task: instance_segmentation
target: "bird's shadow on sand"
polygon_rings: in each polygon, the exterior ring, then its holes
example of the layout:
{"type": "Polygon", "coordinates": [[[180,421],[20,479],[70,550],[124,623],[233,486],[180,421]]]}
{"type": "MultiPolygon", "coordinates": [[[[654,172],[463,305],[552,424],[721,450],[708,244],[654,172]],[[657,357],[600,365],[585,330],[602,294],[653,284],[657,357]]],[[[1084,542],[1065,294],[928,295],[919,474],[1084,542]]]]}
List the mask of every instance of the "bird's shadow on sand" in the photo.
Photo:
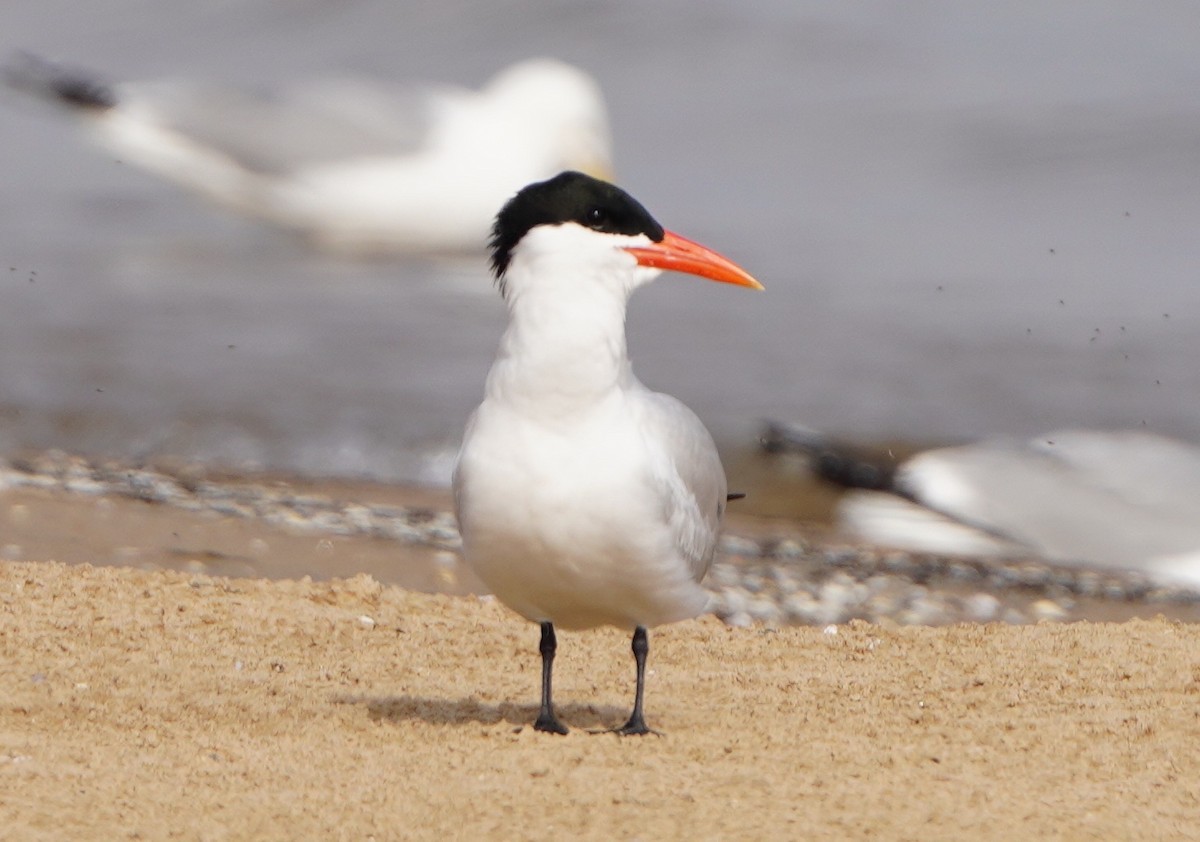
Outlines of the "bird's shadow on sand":
{"type": "MultiPolygon", "coordinates": [[[[334,698],[333,703],[364,706],[373,720],[396,722],[416,720],[438,725],[460,725],[474,723],[488,725],[507,723],[517,726],[531,726],[539,713],[537,705],[505,702],[493,704],[469,697],[457,699],[435,698],[405,695],[381,697],[342,695],[334,698]]],[[[587,730],[606,731],[620,726],[628,716],[628,711],[614,706],[598,706],[568,703],[555,706],[556,714],[569,727],[587,730]]]]}

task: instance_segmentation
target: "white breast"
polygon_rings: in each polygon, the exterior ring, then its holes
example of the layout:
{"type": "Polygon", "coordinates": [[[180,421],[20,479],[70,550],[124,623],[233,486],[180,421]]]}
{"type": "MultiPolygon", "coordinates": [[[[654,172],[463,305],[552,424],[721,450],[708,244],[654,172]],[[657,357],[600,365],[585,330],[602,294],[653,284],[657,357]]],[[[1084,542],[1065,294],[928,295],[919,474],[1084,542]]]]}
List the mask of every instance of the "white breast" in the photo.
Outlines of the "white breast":
{"type": "Polygon", "coordinates": [[[690,556],[696,548],[681,546],[681,530],[695,535],[695,520],[704,521],[702,506],[684,486],[667,449],[646,425],[645,411],[654,409],[654,398],[639,385],[636,389],[616,391],[584,415],[565,424],[548,425],[529,418],[497,401],[485,401],[476,413],[466,435],[456,477],[456,496],[466,559],[502,601],[532,621],[550,621],[563,628],[583,628],[607,624],[625,628],[656,625],[695,616],[706,608],[707,594],[698,584],[716,541],[715,516],[707,546],[698,548],[707,558],[698,567],[690,556]]]}

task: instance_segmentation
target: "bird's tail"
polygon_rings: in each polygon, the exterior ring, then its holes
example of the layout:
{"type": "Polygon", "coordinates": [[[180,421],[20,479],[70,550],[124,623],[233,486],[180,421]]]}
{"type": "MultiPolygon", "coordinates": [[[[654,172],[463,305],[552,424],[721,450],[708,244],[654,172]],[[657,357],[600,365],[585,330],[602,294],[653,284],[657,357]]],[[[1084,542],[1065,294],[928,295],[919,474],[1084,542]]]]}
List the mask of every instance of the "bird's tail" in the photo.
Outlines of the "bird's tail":
{"type": "Polygon", "coordinates": [[[107,110],[113,108],[118,102],[114,89],[108,84],[87,71],[60,64],[27,52],[20,52],[0,70],[0,77],[7,86],[72,109],[107,110]]]}

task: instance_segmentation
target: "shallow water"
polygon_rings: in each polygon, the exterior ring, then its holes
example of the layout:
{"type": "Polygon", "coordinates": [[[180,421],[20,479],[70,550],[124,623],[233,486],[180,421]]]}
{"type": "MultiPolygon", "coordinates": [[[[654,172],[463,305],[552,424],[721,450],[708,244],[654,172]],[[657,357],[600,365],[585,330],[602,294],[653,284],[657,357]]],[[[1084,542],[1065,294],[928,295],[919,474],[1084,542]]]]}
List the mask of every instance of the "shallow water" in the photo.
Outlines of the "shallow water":
{"type": "MultiPolygon", "coordinates": [[[[762,417],[779,417],[857,437],[925,441],[1040,432],[1061,426],[1141,427],[1200,441],[1200,166],[1200,54],[1193,48],[1200,12],[1189,7],[1008,3],[977,9],[946,2],[891,4],[683,2],[644,4],[306,2],[198,4],[166,0],[8,0],[0,33],[0,54],[23,48],[129,79],[178,75],[256,82],[351,70],[476,84],[511,59],[551,53],[594,72],[610,97],[620,179],[666,225],[731,255],[765,282],[763,294],[669,277],[634,297],[629,340],[641,378],[691,403],[724,443],[748,442],[762,417]]],[[[231,467],[438,481],[479,392],[504,320],[482,261],[353,261],[317,254],[279,233],[220,213],[94,150],[67,121],[6,94],[0,107],[0,451],[49,446],[127,458],[178,456],[231,467]]]]}

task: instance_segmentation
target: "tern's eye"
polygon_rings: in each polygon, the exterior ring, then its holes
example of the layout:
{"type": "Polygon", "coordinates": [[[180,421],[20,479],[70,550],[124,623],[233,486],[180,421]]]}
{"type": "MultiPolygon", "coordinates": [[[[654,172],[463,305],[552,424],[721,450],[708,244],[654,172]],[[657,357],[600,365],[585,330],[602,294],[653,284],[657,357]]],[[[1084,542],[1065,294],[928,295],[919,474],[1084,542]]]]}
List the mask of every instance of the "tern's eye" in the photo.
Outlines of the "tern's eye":
{"type": "Polygon", "coordinates": [[[610,220],[608,214],[603,208],[597,207],[591,207],[586,211],[585,216],[588,226],[598,230],[610,220]]]}

